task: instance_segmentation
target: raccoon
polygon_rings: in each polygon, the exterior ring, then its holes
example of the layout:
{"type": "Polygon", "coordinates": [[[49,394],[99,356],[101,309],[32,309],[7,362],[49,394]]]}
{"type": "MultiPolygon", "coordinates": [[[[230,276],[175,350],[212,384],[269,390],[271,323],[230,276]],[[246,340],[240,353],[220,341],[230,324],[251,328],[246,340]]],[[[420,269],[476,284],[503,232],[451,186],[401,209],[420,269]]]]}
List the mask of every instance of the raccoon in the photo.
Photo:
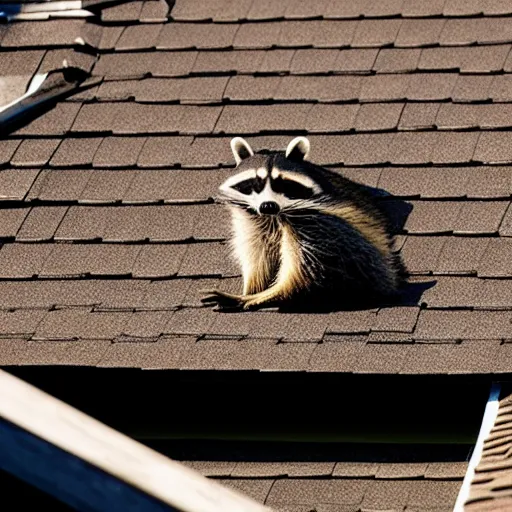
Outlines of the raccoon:
{"type": "Polygon", "coordinates": [[[203,304],[215,305],[222,310],[249,310],[271,307],[289,307],[310,308],[330,306],[348,308],[390,300],[396,297],[406,280],[406,269],[395,247],[389,220],[374,197],[367,188],[335,172],[309,162],[310,142],[305,136],[292,139],[284,151],[271,151],[255,153],[246,140],[238,136],[231,140],[231,147],[236,163],[236,173],[219,186],[219,200],[229,208],[232,221],[232,237],[230,242],[233,254],[240,266],[243,279],[243,289],[240,295],[229,294],[218,290],[204,290],[203,304]]]}

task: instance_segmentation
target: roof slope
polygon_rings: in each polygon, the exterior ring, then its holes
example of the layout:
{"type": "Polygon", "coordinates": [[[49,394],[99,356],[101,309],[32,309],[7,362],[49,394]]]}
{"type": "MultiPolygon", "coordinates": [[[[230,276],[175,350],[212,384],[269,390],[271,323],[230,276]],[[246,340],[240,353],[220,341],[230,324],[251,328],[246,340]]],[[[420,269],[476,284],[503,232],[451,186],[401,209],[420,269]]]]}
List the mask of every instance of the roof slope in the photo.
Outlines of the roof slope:
{"type": "Polygon", "coordinates": [[[83,20],[16,21],[1,31],[0,73],[22,77],[57,67],[75,46],[77,30],[88,35],[81,47],[99,84],[57,101],[56,106],[13,131],[0,144],[0,294],[1,364],[59,364],[177,368],[280,369],[375,373],[499,373],[512,371],[512,272],[511,268],[512,122],[512,8],[505,3],[444,1],[338,2],[176,1],[171,11],[164,0],[145,0],[108,7],[83,20]],[[398,242],[413,279],[427,284],[401,307],[320,315],[284,315],[272,311],[224,315],[199,306],[199,289],[215,287],[232,291],[240,288],[239,271],[227,257],[228,220],[225,211],[211,200],[219,184],[234,168],[228,140],[234,135],[245,135],[255,149],[282,147],[299,132],[310,136],[313,162],[339,169],[344,175],[393,194],[392,208],[406,201],[412,210],[406,219],[397,217],[398,242]]]}
{"type": "Polygon", "coordinates": [[[475,473],[470,485],[468,497],[466,501],[466,510],[473,511],[506,510],[512,506],[511,476],[512,478],[510,455],[512,424],[511,426],[512,396],[509,383],[500,391],[498,412],[489,434],[484,442],[480,458],[475,467],[475,473]]]}

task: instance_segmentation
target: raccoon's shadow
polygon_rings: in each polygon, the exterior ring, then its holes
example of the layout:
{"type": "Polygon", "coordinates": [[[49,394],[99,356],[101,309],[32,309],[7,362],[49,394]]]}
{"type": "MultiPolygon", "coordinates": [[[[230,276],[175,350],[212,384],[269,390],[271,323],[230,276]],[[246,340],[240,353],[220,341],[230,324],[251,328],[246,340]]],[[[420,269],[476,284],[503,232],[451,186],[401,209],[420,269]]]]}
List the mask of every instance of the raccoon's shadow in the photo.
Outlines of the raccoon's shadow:
{"type": "MultiPolygon", "coordinates": [[[[423,293],[434,286],[438,282],[433,279],[425,282],[411,282],[407,281],[393,298],[379,299],[352,296],[346,299],[339,296],[327,296],[322,300],[315,301],[313,306],[310,300],[307,304],[295,304],[281,307],[278,311],[301,313],[314,312],[321,313],[345,310],[361,310],[382,307],[421,305],[423,293]]],[[[388,220],[390,230],[395,235],[403,234],[405,225],[413,207],[410,203],[391,194],[383,189],[367,186],[362,187],[373,197],[388,220]]]]}

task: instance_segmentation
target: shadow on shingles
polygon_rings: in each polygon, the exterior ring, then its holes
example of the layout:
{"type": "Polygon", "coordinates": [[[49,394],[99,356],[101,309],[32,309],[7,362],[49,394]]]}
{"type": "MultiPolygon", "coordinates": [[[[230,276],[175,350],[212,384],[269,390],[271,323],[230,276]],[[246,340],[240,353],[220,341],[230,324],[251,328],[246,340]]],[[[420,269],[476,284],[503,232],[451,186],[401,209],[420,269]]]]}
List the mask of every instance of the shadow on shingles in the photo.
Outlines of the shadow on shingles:
{"type": "Polygon", "coordinates": [[[70,67],[50,71],[40,87],[31,94],[0,113],[0,125],[2,128],[2,135],[6,136],[24,127],[54,108],[57,102],[80,91],[84,90],[97,84],[99,80],[97,77],[90,78],[87,72],[79,68],[70,67]]]}

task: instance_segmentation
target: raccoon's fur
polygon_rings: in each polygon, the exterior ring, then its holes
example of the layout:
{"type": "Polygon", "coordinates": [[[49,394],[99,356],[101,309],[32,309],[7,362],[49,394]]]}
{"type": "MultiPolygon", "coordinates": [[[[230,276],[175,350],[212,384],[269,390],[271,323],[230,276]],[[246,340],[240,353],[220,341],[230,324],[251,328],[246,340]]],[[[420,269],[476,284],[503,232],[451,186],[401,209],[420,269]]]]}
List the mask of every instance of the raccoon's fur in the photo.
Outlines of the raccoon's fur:
{"type": "Polygon", "coordinates": [[[255,154],[244,138],[236,137],[230,143],[237,165],[237,173],[220,185],[220,199],[230,209],[232,218],[232,250],[242,270],[243,290],[241,295],[228,294],[217,290],[208,291],[202,302],[218,305],[220,309],[234,309],[243,310],[274,306],[286,306],[313,307],[321,305],[355,307],[393,298],[405,282],[405,268],[398,253],[394,249],[394,240],[387,217],[367,188],[336,173],[306,161],[311,145],[306,137],[292,139],[285,152],[273,151],[255,154]]]}

